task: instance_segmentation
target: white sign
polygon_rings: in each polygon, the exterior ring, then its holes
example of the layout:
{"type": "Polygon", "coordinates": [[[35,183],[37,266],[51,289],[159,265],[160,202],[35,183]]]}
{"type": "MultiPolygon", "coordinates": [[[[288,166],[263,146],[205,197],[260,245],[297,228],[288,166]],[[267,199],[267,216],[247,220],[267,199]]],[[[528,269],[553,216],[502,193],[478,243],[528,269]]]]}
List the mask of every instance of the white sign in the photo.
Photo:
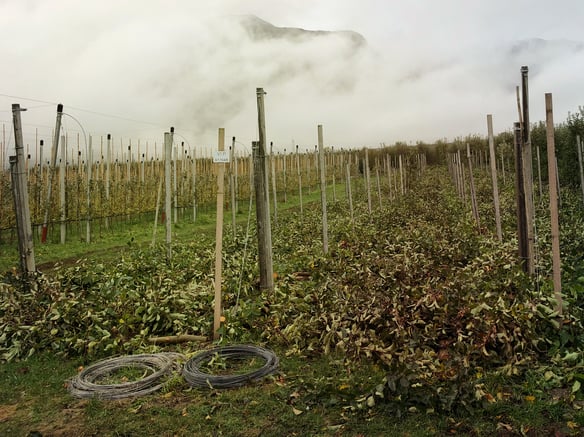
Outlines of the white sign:
{"type": "Polygon", "coordinates": [[[216,163],[228,163],[230,162],[229,157],[229,151],[223,151],[216,150],[213,154],[213,162],[216,163]]]}

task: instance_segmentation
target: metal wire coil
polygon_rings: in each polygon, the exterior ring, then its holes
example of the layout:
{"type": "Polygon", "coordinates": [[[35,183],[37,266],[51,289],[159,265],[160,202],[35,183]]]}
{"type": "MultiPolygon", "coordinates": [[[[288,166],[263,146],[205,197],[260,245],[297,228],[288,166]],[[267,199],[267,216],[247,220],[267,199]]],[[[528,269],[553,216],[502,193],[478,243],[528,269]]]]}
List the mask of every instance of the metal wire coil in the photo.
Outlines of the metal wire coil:
{"type": "Polygon", "coordinates": [[[279,361],[276,355],[271,351],[257,346],[249,345],[235,345],[233,346],[218,347],[200,353],[186,362],[183,368],[183,377],[191,386],[211,388],[233,388],[242,386],[252,381],[257,380],[274,372],[278,368],[279,361]],[[228,360],[238,359],[242,359],[250,357],[260,357],[266,362],[261,368],[247,373],[236,375],[214,375],[205,373],[200,371],[200,366],[208,362],[216,355],[228,360]]]}
{"type": "Polygon", "coordinates": [[[83,398],[118,399],[149,394],[159,390],[164,385],[163,378],[169,375],[175,370],[179,369],[177,361],[185,356],[177,353],[160,353],[158,354],[144,354],[115,357],[97,362],[85,368],[76,376],[69,381],[68,390],[74,397],[83,398]],[[100,384],[95,382],[104,377],[126,368],[135,368],[144,369],[145,373],[152,372],[141,379],[117,384],[100,384]]]}

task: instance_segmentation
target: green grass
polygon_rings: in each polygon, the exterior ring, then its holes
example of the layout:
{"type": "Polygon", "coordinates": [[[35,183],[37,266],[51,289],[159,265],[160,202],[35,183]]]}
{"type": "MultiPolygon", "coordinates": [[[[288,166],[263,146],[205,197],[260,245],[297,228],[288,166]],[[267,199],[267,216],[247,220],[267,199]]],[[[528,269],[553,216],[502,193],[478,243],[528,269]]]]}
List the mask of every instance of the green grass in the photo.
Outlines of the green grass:
{"type": "Polygon", "coordinates": [[[348,364],[339,356],[321,356],[287,357],[284,351],[276,350],[281,362],[277,373],[258,382],[237,389],[215,390],[192,388],[180,377],[173,378],[166,389],[150,396],[116,401],[81,400],[71,397],[66,390],[66,381],[75,374],[83,363],[80,359],[62,360],[51,354],[38,355],[25,362],[13,362],[0,365],[0,435],[26,436],[35,431],[45,435],[91,435],[110,436],[131,435],[206,436],[210,435],[243,436],[275,435],[282,436],[393,436],[466,435],[491,436],[507,430],[509,435],[566,435],[577,435],[577,429],[571,430],[568,424],[584,425],[584,414],[544,393],[532,400],[526,400],[524,394],[530,387],[513,386],[511,380],[498,380],[508,385],[509,397],[486,405],[484,409],[463,415],[441,415],[416,412],[397,419],[382,403],[370,408],[359,408],[356,399],[371,392],[384,376],[384,370],[367,362],[348,364]]]}

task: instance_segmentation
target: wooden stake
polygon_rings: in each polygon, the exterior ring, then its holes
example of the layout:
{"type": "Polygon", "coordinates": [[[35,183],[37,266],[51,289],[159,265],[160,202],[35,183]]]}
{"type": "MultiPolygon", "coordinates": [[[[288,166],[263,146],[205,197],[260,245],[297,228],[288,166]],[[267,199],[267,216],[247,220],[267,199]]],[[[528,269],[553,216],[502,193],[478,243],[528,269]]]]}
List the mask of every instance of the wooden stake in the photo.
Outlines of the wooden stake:
{"type": "Polygon", "coordinates": [[[287,154],[286,149],[284,149],[283,160],[283,175],[284,195],[284,202],[286,205],[287,201],[287,154]]]}
{"type": "Polygon", "coordinates": [[[472,166],[471,154],[470,149],[470,145],[467,143],[466,147],[467,151],[467,158],[469,170],[471,197],[472,212],[476,222],[478,231],[480,232],[480,220],[476,195],[472,166]]]}
{"type": "Polygon", "coordinates": [[[526,261],[528,256],[527,241],[527,230],[525,208],[525,196],[523,170],[523,165],[521,147],[522,140],[521,133],[521,123],[514,123],[515,166],[516,174],[515,178],[517,207],[518,250],[518,253],[522,263],[523,270],[528,273],[527,263],[526,261]]]}
{"type": "Polygon", "coordinates": [[[177,180],[178,166],[178,148],[176,145],[174,148],[173,173],[173,187],[174,209],[173,207],[174,213],[174,224],[178,224],[178,212],[179,208],[178,203],[178,184],[177,180]]]}
{"type": "MultiPolygon", "coordinates": [[[[215,268],[215,274],[214,287],[215,295],[214,316],[213,339],[216,340],[219,338],[219,331],[221,323],[222,309],[222,250],[223,228],[224,181],[225,163],[218,163],[217,176],[217,199],[216,222],[215,268]]],[[[225,128],[219,128],[218,133],[218,151],[225,151],[225,128]]]]}
{"type": "Polygon", "coordinates": [[[152,337],[148,339],[148,343],[153,344],[176,344],[188,342],[203,342],[208,340],[208,338],[204,336],[183,334],[182,335],[170,336],[156,337],[152,337]]]}
{"type": "Polygon", "coordinates": [[[110,200],[110,190],[111,168],[111,134],[107,133],[106,158],[106,168],[105,173],[106,171],[105,182],[105,199],[107,207],[106,211],[105,226],[106,229],[109,229],[110,200]]]}
{"type": "Polygon", "coordinates": [[[196,220],[197,210],[197,197],[196,199],[197,192],[196,187],[197,173],[196,150],[193,150],[192,163],[192,184],[193,188],[192,192],[193,206],[193,222],[197,221],[196,220]]]}
{"type": "Polygon", "coordinates": [[[58,145],[59,143],[61,123],[63,108],[63,104],[57,104],[57,113],[56,122],[51,153],[51,160],[49,168],[47,187],[47,195],[45,201],[46,202],[43,222],[41,234],[41,243],[45,243],[47,238],[48,224],[51,205],[51,200],[53,180],[56,167],[58,145]]]}
{"type": "Polygon", "coordinates": [[[365,157],[364,168],[367,194],[368,210],[369,215],[373,214],[372,213],[371,187],[370,186],[370,176],[369,165],[368,150],[369,149],[365,148],[365,157]]]}
{"type": "Polygon", "coordinates": [[[271,172],[272,190],[273,194],[274,216],[274,222],[277,223],[278,214],[277,207],[277,191],[276,182],[275,161],[273,151],[273,142],[270,142],[270,150],[269,163],[271,168],[271,172]]]}
{"type": "Polygon", "coordinates": [[[36,270],[32,229],[31,225],[27,175],[25,167],[25,158],[23,148],[23,140],[20,112],[27,109],[21,109],[19,104],[12,104],[14,130],[15,148],[16,156],[9,157],[12,179],[14,204],[17,228],[21,271],[25,278],[36,270]]]}
{"type": "Polygon", "coordinates": [[[382,208],[382,204],[381,187],[380,180],[379,169],[377,165],[376,168],[376,181],[378,196],[379,204],[380,208],[382,208]]]}
{"type": "Polygon", "coordinates": [[[88,151],[86,159],[87,159],[87,201],[86,205],[87,207],[86,230],[86,243],[91,243],[91,194],[92,172],[92,137],[90,134],[89,138],[88,151]]]}
{"type": "Polygon", "coordinates": [[[399,164],[400,178],[401,190],[401,194],[404,195],[405,193],[405,174],[403,166],[402,157],[401,153],[399,156],[399,164]]]}
{"type": "Polygon", "coordinates": [[[532,275],[535,273],[534,245],[535,241],[534,220],[533,187],[532,150],[530,130],[529,109],[528,80],[528,66],[521,67],[522,81],[522,114],[523,118],[522,135],[522,153],[525,197],[525,207],[527,230],[527,258],[526,260],[528,273],[532,275]]]}
{"type": "Polygon", "coordinates": [[[302,178],[300,161],[299,150],[298,151],[299,147],[300,146],[296,145],[296,159],[297,167],[298,187],[299,191],[300,213],[301,218],[303,215],[303,206],[302,185],[302,178]]]}
{"type": "Polygon", "coordinates": [[[161,195],[163,178],[160,177],[157,192],[155,211],[155,212],[152,241],[151,245],[154,246],[156,241],[156,234],[157,230],[158,218],[160,206],[160,199],[161,195]]]}
{"type": "Polygon", "coordinates": [[[546,119],[546,128],[547,148],[550,202],[551,226],[552,248],[553,281],[554,289],[554,293],[557,305],[556,310],[558,316],[562,316],[563,310],[563,302],[561,292],[561,273],[560,250],[560,236],[558,212],[558,192],[556,184],[556,167],[554,129],[552,93],[545,93],[546,119]]]}
{"type": "Polygon", "coordinates": [[[496,160],[496,154],[495,149],[493,132],[492,115],[488,113],[487,117],[488,139],[490,156],[491,174],[493,195],[495,214],[496,230],[499,241],[502,241],[502,233],[499,198],[498,184],[496,160]]]}
{"type": "Polygon", "coordinates": [[[269,197],[267,173],[266,150],[266,138],[264,104],[264,92],[263,88],[256,88],[258,116],[259,141],[253,143],[252,149],[253,153],[255,194],[256,198],[256,213],[258,236],[258,250],[260,277],[260,289],[266,290],[272,292],[274,289],[273,266],[272,261],[272,249],[271,226],[269,208],[269,197]]]}
{"type": "Polygon", "coordinates": [[[537,169],[538,171],[538,182],[539,198],[541,202],[543,195],[542,181],[541,170],[540,151],[539,144],[536,148],[537,169]]]}
{"type": "Polygon", "coordinates": [[[582,146],[581,139],[579,135],[577,135],[576,140],[577,152],[578,156],[579,170],[581,186],[583,200],[584,202],[584,174],[582,152],[582,146]]]}
{"type": "Polygon", "coordinates": [[[323,141],[323,132],[322,125],[318,125],[317,129],[318,133],[318,146],[319,150],[320,172],[321,199],[322,215],[322,232],[323,250],[324,254],[328,254],[328,231],[327,210],[326,187],[325,161],[325,157],[323,141]]]}
{"type": "Polygon", "coordinates": [[[354,225],[354,220],[353,203],[352,199],[351,180],[350,168],[350,164],[349,161],[346,165],[346,174],[347,194],[350,212],[351,224],[354,225]]]}
{"type": "Polygon", "coordinates": [[[68,145],[67,137],[62,135],[61,140],[62,144],[61,153],[60,172],[59,176],[60,188],[60,238],[61,244],[65,244],[66,240],[66,220],[67,216],[66,203],[66,192],[65,175],[67,170],[67,166],[66,149],[68,145]]]}
{"type": "MultiPolygon", "coordinates": [[[[166,234],[167,260],[171,259],[172,220],[171,199],[171,171],[172,149],[172,133],[166,132],[164,133],[165,169],[164,177],[165,183],[165,226],[166,234]]],[[[174,130],[171,127],[171,132],[174,130]]]]}
{"type": "Polygon", "coordinates": [[[231,204],[232,226],[232,233],[235,241],[236,235],[236,204],[235,185],[235,181],[234,168],[236,164],[234,160],[235,148],[235,137],[232,137],[232,145],[230,149],[230,169],[229,174],[230,182],[231,204]]]}

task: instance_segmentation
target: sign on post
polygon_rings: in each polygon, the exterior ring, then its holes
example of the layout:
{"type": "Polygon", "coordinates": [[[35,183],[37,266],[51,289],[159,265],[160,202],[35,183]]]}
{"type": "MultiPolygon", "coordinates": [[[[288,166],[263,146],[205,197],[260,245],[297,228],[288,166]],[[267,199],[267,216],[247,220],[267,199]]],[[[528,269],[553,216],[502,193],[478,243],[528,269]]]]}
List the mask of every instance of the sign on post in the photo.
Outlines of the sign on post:
{"type": "Polygon", "coordinates": [[[215,150],[213,153],[213,162],[216,163],[228,163],[230,162],[229,151],[227,150],[215,150]]]}

